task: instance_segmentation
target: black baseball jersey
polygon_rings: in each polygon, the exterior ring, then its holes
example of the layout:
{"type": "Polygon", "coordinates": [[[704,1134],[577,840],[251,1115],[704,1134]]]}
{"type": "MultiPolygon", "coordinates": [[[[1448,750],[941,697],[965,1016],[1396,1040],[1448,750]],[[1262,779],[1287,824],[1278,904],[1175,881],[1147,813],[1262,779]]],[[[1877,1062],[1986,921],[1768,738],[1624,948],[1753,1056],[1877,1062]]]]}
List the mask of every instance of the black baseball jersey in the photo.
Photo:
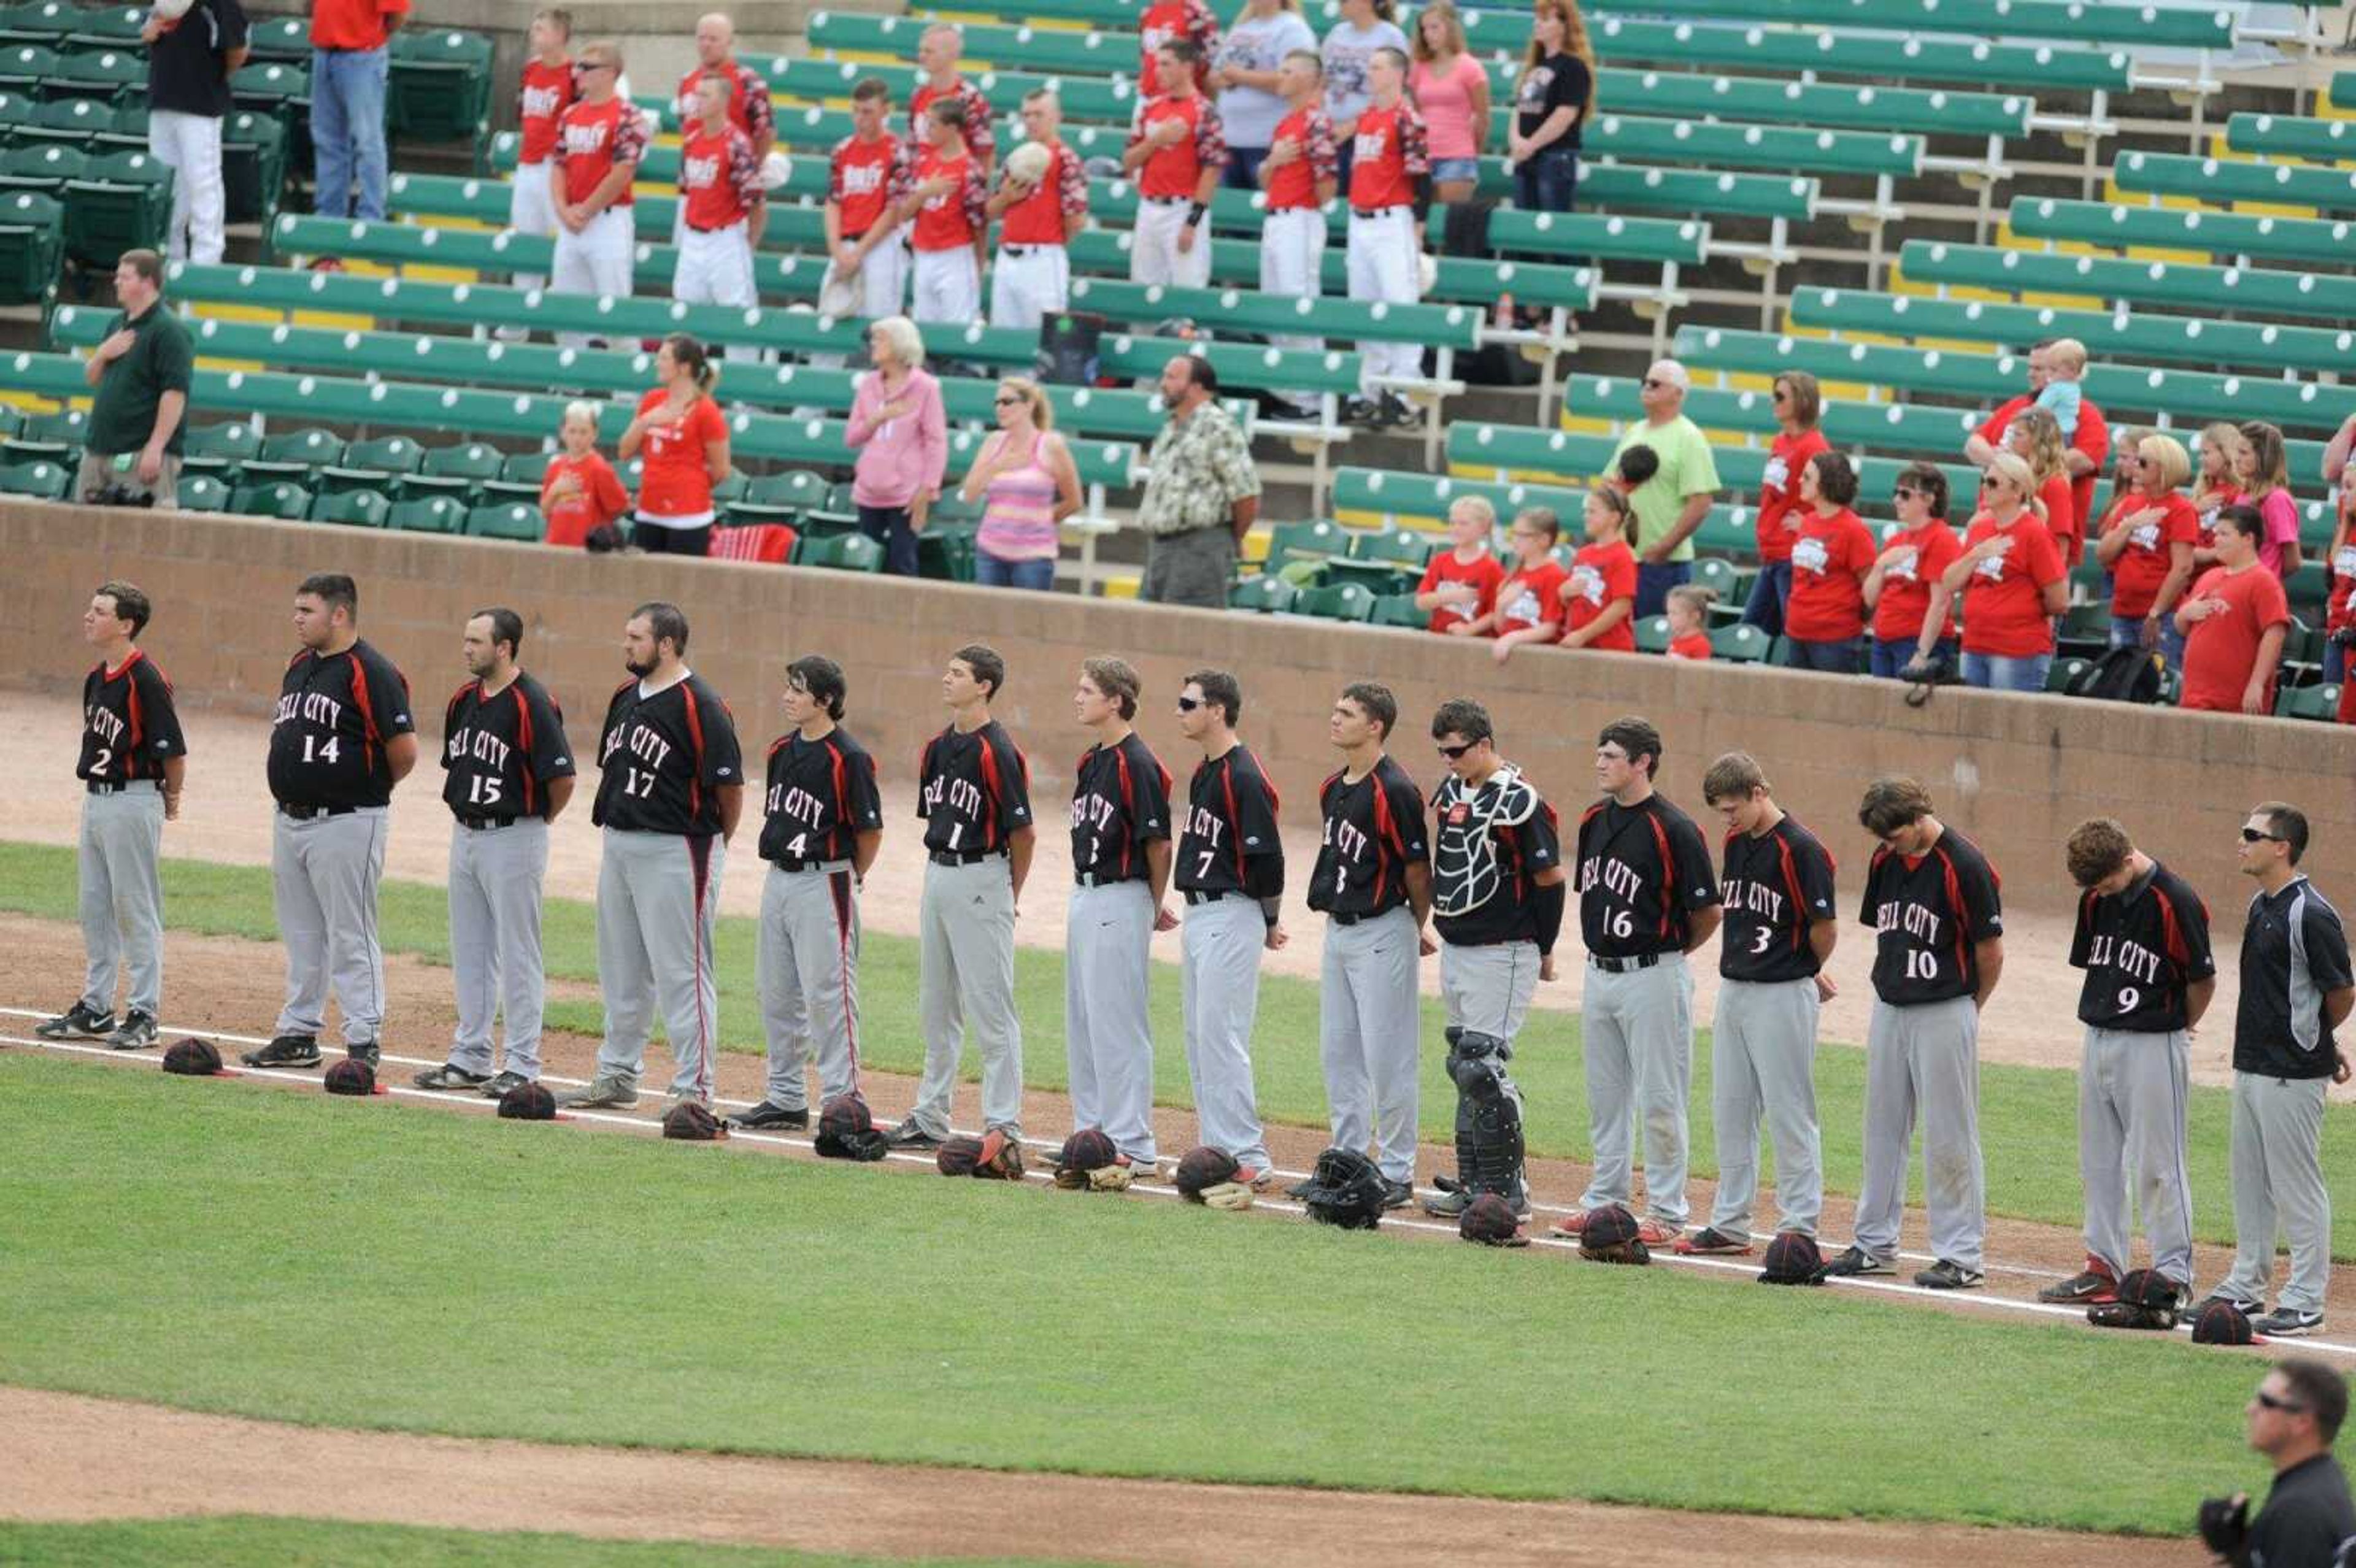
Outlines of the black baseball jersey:
{"type": "Polygon", "coordinates": [[[796,869],[807,864],[852,859],[858,834],[882,831],[883,816],[873,759],[848,731],[837,725],[814,741],[797,730],[776,740],[768,750],[759,852],[763,859],[796,869]]]}
{"type": "Polygon", "coordinates": [[[1070,828],[1075,877],[1091,874],[1100,880],[1146,880],[1148,876],[1144,845],[1171,838],[1170,775],[1140,736],[1132,731],[1114,746],[1093,745],[1076,764],[1070,828]]]}
{"type": "Polygon", "coordinates": [[[2237,1071],[2283,1079],[2321,1077],[2332,1072],[2336,1049],[2333,1033],[2322,1019],[2322,996],[2351,985],[2350,955],[2344,930],[2336,911],[2302,874],[2277,892],[2253,897],[2241,948],[2240,987],[2234,1034],[2233,1067],[2237,1071]]]}
{"type": "Polygon", "coordinates": [[[1690,912],[1719,903],[1719,893],[1705,840],[1691,817],[1656,793],[1632,807],[1608,799],[1590,805],[1580,819],[1576,840],[1576,881],[1583,942],[1590,954],[1613,958],[1682,952],[1690,941],[1690,912]]]}
{"type": "Polygon", "coordinates": [[[118,783],[134,779],[161,779],[165,763],[186,754],[186,744],[177,715],[172,686],[158,667],[142,651],[134,649],[121,667],[94,666],[85,678],[83,696],[85,724],[75,775],[87,781],[118,783]]]}
{"type": "Polygon", "coordinates": [[[1307,902],[1312,911],[1364,917],[1377,916],[1407,901],[1406,873],[1409,866],[1429,864],[1422,795],[1404,769],[1386,753],[1367,774],[1353,783],[1343,771],[1331,775],[1321,787],[1322,840],[1307,902]]]}
{"type": "Polygon", "coordinates": [[[2207,909],[2196,891],[2158,862],[2116,895],[2100,896],[2088,890],[2080,899],[2069,963],[2086,971],[2077,1015],[2085,1024],[2126,1031],[2166,1033],[2187,1028],[2187,987],[2215,974],[2207,909]]]}
{"type": "Polygon", "coordinates": [[[592,815],[596,826],[705,838],[721,831],[717,790],[744,784],[740,744],[726,704],[701,677],[691,675],[652,694],[642,694],[642,682],[633,679],[617,688],[609,702],[598,748],[601,776],[592,815]]]}
{"type": "Polygon", "coordinates": [[[1189,811],[1179,837],[1173,880],[1181,892],[1243,892],[1258,901],[1281,896],[1286,863],[1279,826],[1280,796],[1254,754],[1239,741],[1221,756],[1199,763],[1190,780],[1189,811]]]}
{"type": "Polygon", "coordinates": [[[547,816],[547,783],[573,775],[576,772],[559,705],[533,677],[521,671],[499,692],[487,696],[479,678],[459,687],[446,707],[442,765],[446,773],[443,799],[456,816],[504,820],[547,816]]]}
{"type": "Polygon", "coordinates": [[[384,749],[390,739],[414,731],[407,680],[390,661],[361,639],[341,653],[322,655],[305,649],[287,667],[273,718],[266,774],[273,796],[283,805],[309,807],[378,806],[388,805],[392,781],[384,749]]]}
{"type": "Polygon", "coordinates": [[[1787,813],[1764,835],[1730,832],[1724,840],[1719,973],[1725,978],[1757,983],[1783,982],[1816,976],[1822,966],[1809,937],[1815,922],[1837,919],[1834,859],[1816,837],[1787,813]]]}
{"type": "Polygon", "coordinates": [[[1878,932],[1872,982],[1880,999],[1894,1006],[1918,1005],[1976,995],[1978,978],[1976,944],[2002,934],[1999,878],[1976,846],[1949,827],[1925,854],[1911,859],[1882,845],[1873,853],[1860,909],[1859,921],[1878,932]]]}
{"type": "Polygon", "coordinates": [[[1451,773],[1442,781],[1431,798],[1435,824],[1432,841],[1433,913],[1436,931],[1443,940],[1462,945],[1538,940],[1537,919],[1531,902],[1537,891],[1536,876],[1561,864],[1558,814],[1517,769],[1508,763],[1473,789],[1451,773]]]}
{"type": "Polygon", "coordinates": [[[994,718],[976,731],[962,733],[952,724],[926,742],[920,759],[917,816],[927,823],[924,842],[929,852],[965,854],[1004,852],[1012,833],[1034,826],[1028,793],[1028,761],[994,718]]]}

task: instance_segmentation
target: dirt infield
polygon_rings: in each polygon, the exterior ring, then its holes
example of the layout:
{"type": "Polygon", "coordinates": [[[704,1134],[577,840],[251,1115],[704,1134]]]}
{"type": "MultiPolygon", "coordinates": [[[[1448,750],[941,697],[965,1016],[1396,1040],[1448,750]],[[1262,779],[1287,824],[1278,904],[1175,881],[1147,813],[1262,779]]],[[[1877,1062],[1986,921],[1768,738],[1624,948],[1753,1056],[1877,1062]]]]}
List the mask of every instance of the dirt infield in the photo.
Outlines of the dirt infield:
{"type": "Polygon", "coordinates": [[[1237,1487],[581,1447],[301,1427],[0,1387],[0,1518],[57,1521],[247,1513],[498,1531],[517,1528],[524,1499],[531,1527],[604,1538],[735,1542],[907,1557],[987,1553],[1220,1568],[1238,1563],[1323,1568],[1399,1568],[1478,1560],[1495,1568],[1578,1563],[1710,1568],[2003,1562],[2020,1565],[2193,1564],[2205,1560],[2197,1544],[2040,1531],[1713,1515],[1564,1502],[1514,1503],[1428,1496],[1237,1487]]]}

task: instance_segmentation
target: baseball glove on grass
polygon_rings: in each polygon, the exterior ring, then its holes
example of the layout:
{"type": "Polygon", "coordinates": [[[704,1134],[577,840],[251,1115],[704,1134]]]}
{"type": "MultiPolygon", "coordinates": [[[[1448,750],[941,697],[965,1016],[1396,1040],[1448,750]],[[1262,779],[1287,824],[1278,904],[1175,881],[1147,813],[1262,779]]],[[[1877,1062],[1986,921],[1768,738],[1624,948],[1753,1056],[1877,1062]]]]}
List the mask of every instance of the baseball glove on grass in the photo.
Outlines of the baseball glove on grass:
{"type": "Polygon", "coordinates": [[[2093,1305],[2086,1310],[2089,1323],[2102,1327],[2167,1331],[2176,1327],[2179,1310],[2179,1293],[2174,1284],[2150,1269],[2131,1270],[2117,1285],[2115,1301],[2093,1305]]]}
{"type": "Polygon", "coordinates": [[[1117,1165],[1109,1165],[1083,1173],[1081,1184],[1088,1190],[1098,1192],[1121,1192],[1129,1189],[1134,1179],[1132,1170],[1127,1167],[1117,1165]]]}
{"type": "Polygon", "coordinates": [[[1254,1195],[1251,1189],[1247,1185],[1230,1180],[1215,1184],[1201,1190],[1195,1200],[1210,1208],[1230,1211],[1247,1210],[1252,1206],[1254,1195]]]}
{"type": "Polygon", "coordinates": [[[1020,1182],[1024,1177],[1024,1166],[1020,1140],[1017,1136],[999,1129],[990,1129],[983,1136],[973,1174],[978,1179],[1020,1182]]]}

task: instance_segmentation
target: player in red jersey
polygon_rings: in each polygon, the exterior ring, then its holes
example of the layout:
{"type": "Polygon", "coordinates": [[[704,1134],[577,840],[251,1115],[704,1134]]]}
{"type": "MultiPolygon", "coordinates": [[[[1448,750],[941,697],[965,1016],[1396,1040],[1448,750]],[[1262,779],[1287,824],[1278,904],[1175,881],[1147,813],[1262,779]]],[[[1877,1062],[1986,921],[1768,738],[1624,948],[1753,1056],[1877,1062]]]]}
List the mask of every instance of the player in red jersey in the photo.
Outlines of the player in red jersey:
{"type": "Polygon", "coordinates": [[[1217,111],[1197,87],[1194,69],[1199,63],[1199,50],[1189,41],[1176,38],[1162,46],[1168,91],[1142,107],[1121,162],[1136,176],[1140,199],[1130,256],[1131,282],[1203,287],[1208,285],[1212,251],[1206,218],[1226,159],[1224,139],[1217,111]]]}
{"type": "Polygon", "coordinates": [[[1036,157],[1020,148],[999,175],[997,189],[986,205],[988,218],[1001,224],[999,255],[991,271],[991,325],[1035,330],[1046,315],[1066,309],[1069,291],[1068,241],[1087,224],[1088,187],[1079,156],[1060,140],[1060,102],[1055,91],[1041,88],[1026,94],[1021,110],[1029,147],[1038,148],[1048,159],[1036,178],[1017,177],[1016,164],[1036,157]]]}

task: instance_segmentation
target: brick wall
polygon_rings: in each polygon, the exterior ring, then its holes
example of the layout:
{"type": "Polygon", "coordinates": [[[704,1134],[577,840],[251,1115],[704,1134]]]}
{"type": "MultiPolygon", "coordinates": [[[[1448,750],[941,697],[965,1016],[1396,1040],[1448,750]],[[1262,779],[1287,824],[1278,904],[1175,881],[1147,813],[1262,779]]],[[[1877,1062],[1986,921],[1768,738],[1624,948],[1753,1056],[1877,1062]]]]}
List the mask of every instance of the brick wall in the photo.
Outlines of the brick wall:
{"type": "Polygon", "coordinates": [[[2083,816],[2117,815],[2145,846],[2192,878],[2223,921],[2236,921],[2247,891],[2233,871],[2235,831],[2249,804],[2273,795],[2302,805],[2315,825],[2308,868],[2328,895],[2356,903],[2356,736],[2335,727],[1946,690],[1912,710],[1897,685],[1626,656],[1524,654],[1501,670],[1484,646],[1398,632],[855,576],[656,559],[616,560],[481,541],[198,516],[76,509],[0,502],[0,559],[10,563],[0,635],[11,679],[55,693],[75,690],[87,666],[78,619],[91,587],[117,574],[140,582],[158,602],[149,645],[189,704],[264,713],[294,644],[286,618],[294,583],[309,571],[345,570],[360,583],[363,633],[410,675],[429,728],[464,673],[457,645],[466,613],[494,603],[515,606],[528,622],[524,657],[572,715],[578,745],[618,680],[621,623],[641,599],[673,599],[691,620],[691,662],[731,700],[749,751],[776,735],[784,665],[802,652],[822,651],[844,664],[852,685],[850,721],[890,774],[905,778],[923,738],[943,721],[936,681],[948,651],[974,639],[1006,655],[1011,679],[999,712],[1032,757],[1044,821],[1052,822],[1086,737],[1071,724],[1069,699],[1082,656],[1115,651],[1140,667],[1149,691],[1140,729],[1181,779],[1192,766],[1170,704],[1185,672],[1207,664],[1235,670],[1248,693],[1243,731],[1274,773],[1294,822],[1314,823],[1316,785],[1332,765],[1324,728],[1333,695],[1349,680],[1381,679],[1400,698],[1399,755],[1427,784],[1439,776],[1426,726],[1437,701],[1469,694],[1491,709],[1506,754],[1520,762],[1568,816],[1590,796],[1592,735],[1624,712],[1648,714],[1666,737],[1665,790],[1699,816],[1698,777],[1712,755],[1740,746],[1760,756],[1783,799],[1855,869],[1869,848],[1853,821],[1859,788],[1876,772],[1911,772],[1926,780],[1945,819],[1983,843],[2017,901],[2060,909],[2072,899],[2059,843],[2083,816]]]}

